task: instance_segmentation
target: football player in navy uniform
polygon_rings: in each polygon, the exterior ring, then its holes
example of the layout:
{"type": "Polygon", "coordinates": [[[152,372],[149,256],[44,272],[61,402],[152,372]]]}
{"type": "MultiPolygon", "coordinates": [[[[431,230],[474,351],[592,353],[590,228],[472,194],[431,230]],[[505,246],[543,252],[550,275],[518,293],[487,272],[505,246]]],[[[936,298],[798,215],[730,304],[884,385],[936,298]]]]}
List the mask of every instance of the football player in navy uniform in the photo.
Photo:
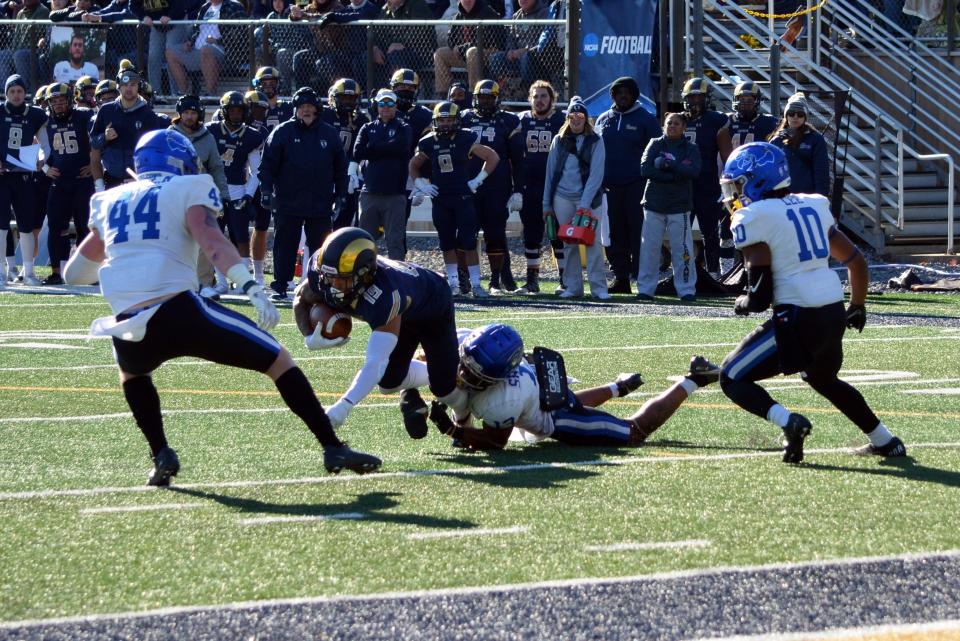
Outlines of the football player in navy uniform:
{"type": "Polygon", "coordinates": [[[730,154],[729,137],[720,132],[726,127],[728,116],[712,109],[710,84],[705,78],[695,77],[685,82],[682,92],[683,104],[689,118],[685,135],[689,141],[697,145],[701,155],[701,173],[694,179],[692,217],[697,220],[703,240],[703,257],[707,271],[715,278],[719,278],[720,265],[719,258],[719,223],[721,216],[718,161],[730,154]]]}
{"type": "Polygon", "coordinates": [[[869,438],[870,443],[856,450],[857,454],[887,457],[906,457],[906,447],[875,415],[858,390],[837,377],[843,361],[842,340],[846,328],[862,330],[866,322],[865,300],[868,282],[867,264],[857,247],[837,228],[828,197],[818,194],[790,194],[791,179],[785,154],[771,143],[753,142],[738,148],[728,159],[721,180],[724,203],[731,211],[733,233],[737,249],[743,253],[749,281],[747,292],[736,299],[736,314],[764,313],[772,304],[774,313],[738,345],[723,361],[720,383],[725,394],[740,407],[782,428],[786,440],[783,462],[800,463],[804,458],[803,444],[812,427],[808,419],[776,402],[758,381],[799,372],[804,381],[836,407],[869,438]],[[838,276],[829,265],[831,258],[846,266],[851,292],[849,307],[844,308],[844,291],[838,276]]]}
{"type": "Polygon", "coordinates": [[[270,105],[266,95],[261,91],[255,89],[251,89],[244,94],[244,101],[248,107],[248,113],[247,124],[263,131],[265,135],[269,133],[266,122],[268,109],[270,105]]]}
{"type": "Polygon", "coordinates": [[[135,421],[149,445],[154,464],[146,483],[151,486],[167,486],[180,469],[179,457],[166,438],[160,399],[151,373],[166,361],[186,355],[229,366],[258,371],[270,377],[287,406],[305,423],[324,448],[324,467],[334,474],[345,468],[362,474],[379,468],[378,458],[350,449],[338,439],[309,382],[286,350],[267,332],[280,321],[280,315],[218,227],[216,216],[223,205],[210,175],[198,174],[199,160],[187,136],[169,128],[144,135],[133,152],[137,180],[91,198],[90,233],[67,265],[63,276],[69,284],[90,284],[97,281],[114,314],[93,321],[91,334],[111,338],[123,390],[135,421]],[[200,250],[242,288],[256,311],[256,320],[197,296],[197,258],[200,250]]]}
{"type": "Polygon", "coordinates": [[[74,99],[77,107],[95,109],[97,106],[95,94],[97,84],[96,80],[89,76],[82,76],[76,83],[74,87],[75,94],[74,99]]]}
{"type": "Polygon", "coordinates": [[[98,83],[95,90],[95,101],[97,110],[105,104],[116,100],[119,95],[119,87],[115,81],[110,79],[105,79],[98,83]]]}
{"type": "Polygon", "coordinates": [[[52,272],[43,282],[47,285],[62,285],[61,264],[69,260],[69,222],[73,220],[79,245],[88,232],[89,200],[95,191],[90,165],[90,148],[89,129],[94,113],[91,109],[73,106],[74,93],[68,84],[58,83],[49,86],[47,92],[49,118],[45,127],[50,148],[44,150],[46,158],[42,171],[51,180],[46,209],[48,213],[48,248],[52,272]]]}
{"type": "MultiPolygon", "coordinates": [[[[522,204],[520,211],[527,269],[526,282],[517,292],[535,294],[540,292],[539,275],[541,260],[541,248],[545,230],[542,206],[546,167],[551,142],[565,121],[564,114],[554,108],[555,90],[549,82],[539,79],[531,85],[529,92],[530,110],[520,114],[518,127],[510,138],[511,145],[520,146],[520,159],[514,170],[515,182],[521,186],[522,204]]],[[[555,239],[552,243],[558,266],[563,263],[563,242],[555,239]]]]}
{"type": "Polygon", "coordinates": [[[34,144],[36,138],[44,148],[48,145],[44,125],[48,117],[41,108],[26,104],[26,85],[21,76],[14,74],[7,78],[5,85],[6,100],[0,106],[0,198],[0,246],[5,245],[10,226],[10,209],[12,205],[18,228],[23,266],[23,284],[34,286],[41,282],[35,277],[34,262],[42,220],[38,219],[38,211],[33,176],[38,167],[25,168],[16,166],[8,161],[8,157],[19,158],[20,148],[34,144]]]}
{"type": "Polygon", "coordinates": [[[267,67],[258,68],[252,83],[252,88],[264,93],[268,99],[269,105],[266,116],[267,135],[280,124],[294,117],[294,108],[292,102],[281,100],[279,96],[279,84],[281,77],[279,70],[274,67],[267,67]]]}
{"type": "Polygon", "coordinates": [[[457,250],[463,250],[473,297],[484,298],[489,294],[480,286],[480,271],[478,254],[476,249],[479,224],[473,196],[484,179],[495,170],[499,162],[497,152],[479,142],[477,134],[461,127],[460,109],[453,103],[445,101],[437,104],[434,109],[434,131],[419,141],[416,154],[409,162],[409,173],[415,184],[412,200],[417,205],[426,195],[432,198],[432,219],[438,234],[439,246],[443,254],[448,283],[455,296],[461,294],[461,284],[458,272],[457,250]],[[470,158],[475,156],[483,161],[483,168],[471,179],[470,158]],[[428,162],[431,169],[432,184],[423,175],[422,169],[428,162]]]}
{"type": "MultiPolygon", "coordinates": [[[[519,185],[513,186],[514,176],[518,170],[521,154],[518,146],[509,145],[509,138],[517,133],[519,118],[514,114],[500,109],[500,87],[495,81],[487,79],[477,82],[473,92],[473,109],[464,112],[462,126],[477,134],[478,142],[493,149],[500,158],[496,171],[485,180],[477,190],[474,198],[480,227],[484,233],[485,252],[490,266],[490,293],[513,292],[518,289],[511,272],[509,254],[506,239],[506,224],[509,210],[520,211],[523,199],[519,185]]],[[[480,171],[481,160],[477,158],[470,162],[471,171],[480,171]]]]}
{"type": "MultiPolygon", "coordinates": [[[[258,174],[262,148],[265,138],[263,131],[247,124],[248,105],[239,91],[229,91],[220,98],[220,116],[218,121],[209,123],[207,129],[215,139],[227,181],[229,196],[225,209],[226,221],[230,239],[236,245],[241,256],[246,262],[250,262],[250,246],[249,223],[255,216],[251,203],[259,185],[258,174]]],[[[226,292],[226,281],[219,279],[213,288],[205,288],[200,295],[217,296],[226,292]]],[[[264,256],[260,256],[261,265],[264,256]]]]}
{"type": "Polygon", "coordinates": [[[347,342],[349,337],[328,339],[321,335],[322,324],[312,330],[309,317],[311,307],[319,302],[368,324],[372,331],[366,349],[365,361],[345,393],[326,412],[335,428],[342,424],[352,408],[359,404],[377,385],[384,394],[402,390],[400,404],[405,426],[412,438],[423,438],[427,433],[427,407],[416,388],[427,385],[436,398],[460,411],[465,409],[466,393],[456,386],[458,353],[454,308],[450,288],[437,273],[414,264],[379,257],[372,237],[360,228],[347,227],[331,233],[310,260],[307,277],[297,288],[293,307],[295,319],[309,349],[337,347],[347,342]],[[418,346],[422,346],[427,362],[411,362],[418,346]]]}
{"type": "MultiPolygon", "coordinates": [[[[259,284],[264,284],[264,264],[272,212],[262,206],[258,178],[256,191],[250,204],[254,213],[254,229],[251,236],[250,252],[253,265],[255,278],[259,284]]],[[[248,107],[247,125],[260,130],[265,140],[269,133],[267,122],[267,112],[269,108],[269,100],[263,92],[258,90],[251,90],[244,94],[244,101],[248,107]]]]}
{"type": "MultiPolygon", "coordinates": [[[[353,145],[360,128],[370,120],[368,116],[360,107],[361,88],[355,80],[348,78],[340,78],[328,90],[327,105],[321,110],[321,119],[338,130],[349,163],[353,163],[353,145]]],[[[356,189],[349,190],[336,204],[332,229],[353,225],[357,214],[359,194],[356,189]]]]}
{"type": "Polygon", "coordinates": [[[413,140],[411,148],[411,157],[415,153],[418,140],[430,132],[434,116],[429,108],[416,104],[420,83],[419,75],[411,69],[397,69],[390,78],[390,88],[397,96],[397,117],[405,121],[411,128],[413,135],[413,140]]]}

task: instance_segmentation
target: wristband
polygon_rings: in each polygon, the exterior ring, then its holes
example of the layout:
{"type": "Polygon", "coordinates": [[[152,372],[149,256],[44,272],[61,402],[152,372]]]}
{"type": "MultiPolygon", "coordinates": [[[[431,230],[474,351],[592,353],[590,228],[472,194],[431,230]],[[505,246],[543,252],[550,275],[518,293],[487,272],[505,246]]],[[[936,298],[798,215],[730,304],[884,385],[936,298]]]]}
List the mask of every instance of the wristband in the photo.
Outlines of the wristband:
{"type": "Polygon", "coordinates": [[[242,284],[243,291],[247,295],[251,286],[258,286],[253,276],[247,268],[245,264],[241,262],[234,265],[227,270],[226,275],[230,280],[239,285],[242,284]]]}
{"type": "Polygon", "coordinates": [[[96,179],[95,180],[95,191],[100,192],[101,192],[105,190],[105,183],[104,179],[100,178],[96,179]]]}

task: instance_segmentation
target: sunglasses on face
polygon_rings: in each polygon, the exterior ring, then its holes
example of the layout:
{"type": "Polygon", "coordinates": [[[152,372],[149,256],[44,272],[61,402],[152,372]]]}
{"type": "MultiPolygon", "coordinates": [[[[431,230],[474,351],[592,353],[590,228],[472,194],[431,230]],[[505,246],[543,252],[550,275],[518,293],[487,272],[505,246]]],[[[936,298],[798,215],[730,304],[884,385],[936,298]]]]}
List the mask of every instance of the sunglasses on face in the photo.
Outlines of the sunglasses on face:
{"type": "Polygon", "coordinates": [[[805,113],[801,112],[791,112],[793,111],[785,113],[787,117],[792,117],[796,118],[805,117],[805,113]]]}
{"type": "Polygon", "coordinates": [[[378,107],[394,107],[396,106],[396,102],[392,100],[380,100],[376,103],[378,107]]]}
{"type": "Polygon", "coordinates": [[[582,121],[586,120],[586,115],[585,115],[581,113],[573,113],[568,115],[568,119],[572,121],[582,121]]]}

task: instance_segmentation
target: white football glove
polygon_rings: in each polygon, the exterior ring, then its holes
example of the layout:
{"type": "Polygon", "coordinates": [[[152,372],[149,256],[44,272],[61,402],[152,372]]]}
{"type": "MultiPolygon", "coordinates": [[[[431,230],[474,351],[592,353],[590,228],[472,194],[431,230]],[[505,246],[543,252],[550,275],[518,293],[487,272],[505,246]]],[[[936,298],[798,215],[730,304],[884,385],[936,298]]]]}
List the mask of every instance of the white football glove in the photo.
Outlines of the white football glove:
{"type": "Polygon", "coordinates": [[[260,329],[268,331],[275,327],[279,323],[280,317],[280,313],[268,297],[261,286],[257,285],[253,285],[247,289],[246,294],[257,312],[257,324],[260,329]]]}
{"type": "Polygon", "coordinates": [[[488,175],[486,171],[481,170],[476,177],[466,183],[473,193],[476,193],[479,187],[484,181],[488,175]]]}
{"type": "Polygon", "coordinates": [[[412,206],[418,206],[422,204],[426,198],[426,194],[418,189],[415,189],[410,196],[412,206]]]}
{"type": "Polygon", "coordinates": [[[437,196],[439,192],[438,187],[421,177],[416,179],[414,183],[416,188],[425,195],[433,198],[437,196]]]}
{"type": "Polygon", "coordinates": [[[105,183],[104,179],[100,178],[94,180],[95,188],[95,192],[99,193],[105,190],[105,183]]]}
{"type": "Polygon", "coordinates": [[[332,425],[335,429],[340,427],[345,421],[349,413],[353,406],[348,401],[341,399],[334,404],[326,409],[326,413],[332,425]]]}
{"type": "Polygon", "coordinates": [[[321,335],[321,327],[319,324],[310,336],[305,337],[304,342],[306,347],[311,350],[326,349],[343,346],[350,340],[350,336],[329,339],[321,335]]]}
{"type": "Polygon", "coordinates": [[[514,192],[510,197],[507,204],[509,211],[514,212],[518,212],[522,209],[523,205],[523,195],[519,192],[514,192]]]}

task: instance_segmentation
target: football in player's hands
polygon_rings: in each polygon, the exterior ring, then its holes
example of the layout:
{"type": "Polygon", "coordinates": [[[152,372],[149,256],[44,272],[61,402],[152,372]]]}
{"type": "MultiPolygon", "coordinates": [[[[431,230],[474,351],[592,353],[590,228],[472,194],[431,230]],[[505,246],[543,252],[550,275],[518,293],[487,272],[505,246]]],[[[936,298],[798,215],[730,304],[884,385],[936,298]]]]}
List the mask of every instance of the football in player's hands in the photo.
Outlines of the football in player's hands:
{"type": "Polygon", "coordinates": [[[328,339],[345,338],[349,336],[352,330],[352,320],[350,316],[344,313],[339,312],[324,304],[315,304],[310,310],[309,315],[311,330],[315,331],[319,326],[321,336],[328,339]]]}

